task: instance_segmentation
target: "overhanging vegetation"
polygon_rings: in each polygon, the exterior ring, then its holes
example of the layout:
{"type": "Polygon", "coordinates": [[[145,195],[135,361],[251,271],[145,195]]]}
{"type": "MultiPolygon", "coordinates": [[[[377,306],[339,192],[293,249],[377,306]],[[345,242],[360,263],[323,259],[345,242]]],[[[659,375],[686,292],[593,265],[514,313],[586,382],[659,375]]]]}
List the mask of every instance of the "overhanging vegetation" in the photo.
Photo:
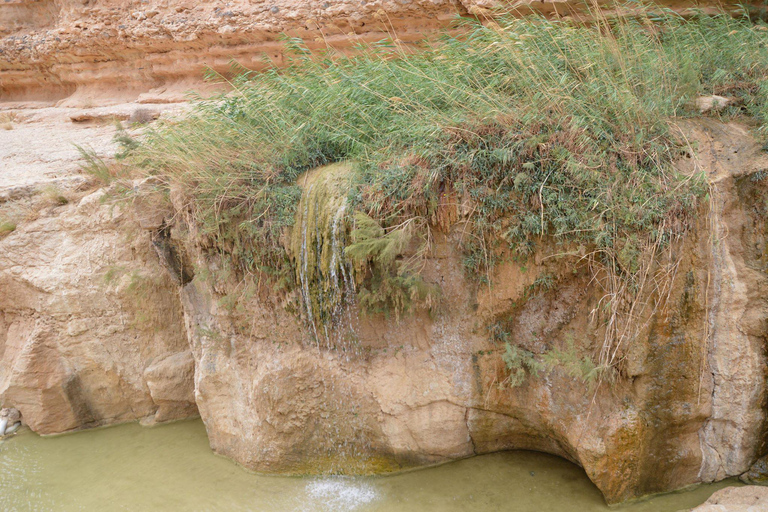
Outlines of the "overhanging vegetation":
{"type": "MultiPolygon", "coordinates": [[[[674,128],[676,118],[699,115],[692,102],[697,96],[714,93],[738,98],[738,105],[722,115],[748,114],[762,127],[768,115],[768,35],[764,25],[726,15],[683,17],[658,9],[649,14],[594,22],[591,26],[536,17],[502,17],[486,23],[461,19],[462,35],[446,36],[414,53],[388,41],[358,48],[354,56],[313,55],[297,40],[285,40],[292,60],[286,68],[240,75],[227,95],[199,102],[189,118],[159,127],[129,157],[185,195],[200,245],[223,256],[238,274],[268,276],[285,289],[297,288],[296,260],[280,237],[296,220],[301,190],[297,179],[307,170],[332,162],[349,161],[348,196],[344,203],[344,224],[350,235],[344,253],[353,263],[358,294],[372,310],[400,312],[435,303],[435,291],[420,278],[421,263],[428,254],[435,230],[447,231],[462,222],[464,266],[481,282],[492,281],[494,265],[503,254],[526,259],[543,239],[581,249],[606,278],[608,326],[600,364],[611,365],[614,352],[633,333],[609,306],[616,296],[641,293],[649,280],[648,258],[688,230],[707,191],[706,176],[679,174],[672,163],[689,149],[674,128]]],[[[319,266],[310,282],[319,283],[332,278],[319,266]]]]}

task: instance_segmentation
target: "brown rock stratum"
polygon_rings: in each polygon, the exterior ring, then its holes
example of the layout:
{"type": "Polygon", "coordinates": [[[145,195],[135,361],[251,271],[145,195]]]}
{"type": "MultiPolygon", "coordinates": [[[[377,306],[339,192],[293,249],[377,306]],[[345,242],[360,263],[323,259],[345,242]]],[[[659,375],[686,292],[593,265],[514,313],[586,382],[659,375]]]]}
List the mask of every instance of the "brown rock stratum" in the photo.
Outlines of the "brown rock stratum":
{"type": "MultiPolygon", "coordinates": [[[[282,36],[301,38],[312,49],[347,49],[356,44],[391,38],[407,43],[417,42],[446,27],[459,15],[486,18],[493,16],[496,9],[511,9],[518,13],[536,11],[558,16],[579,16],[584,12],[583,2],[560,0],[547,2],[479,0],[278,0],[193,2],[186,0],[10,0],[0,3],[0,100],[60,100],[71,96],[69,105],[125,101],[162,102],[179,100],[187,89],[200,85],[206,68],[227,74],[233,62],[250,69],[262,69],[270,63],[281,64],[284,58],[282,36]]],[[[687,9],[737,4],[733,2],[704,2],[673,0],[662,3],[683,12],[687,9]]]]}
{"type": "Polygon", "coordinates": [[[139,419],[151,422],[182,418],[197,414],[191,375],[193,368],[178,301],[167,300],[177,292],[167,273],[153,262],[154,250],[139,237],[141,217],[112,201],[104,201],[105,189],[95,190],[79,169],[81,157],[73,143],[81,144],[103,157],[115,153],[113,124],[74,124],[70,118],[84,115],[114,117],[129,116],[139,106],[125,105],[106,109],[81,110],[48,108],[0,110],[9,121],[6,129],[0,131],[0,223],[15,223],[15,231],[0,233],[0,402],[17,404],[25,423],[41,434],[59,433],[68,430],[139,419]]]}

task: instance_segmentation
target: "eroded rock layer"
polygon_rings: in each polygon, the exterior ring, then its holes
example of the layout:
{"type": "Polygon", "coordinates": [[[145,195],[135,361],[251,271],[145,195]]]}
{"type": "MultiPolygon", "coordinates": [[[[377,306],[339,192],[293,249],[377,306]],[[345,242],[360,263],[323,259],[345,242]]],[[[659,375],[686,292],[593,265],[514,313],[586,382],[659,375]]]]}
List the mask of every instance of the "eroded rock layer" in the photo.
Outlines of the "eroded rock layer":
{"type": "MultiPolygon", "coordinates": [[[[624,353],[620,374],[597,386],[575,375],[568,363],[527,375],[517,387],[510,386],[502,346],[490,339],[488,327],[503,318],[509,342],[539,357],[555,349],[594,352],[601,324],[595,312],[604,293],[578,259],[554,259],[552,246],[523,264],[511,260],[498,266],[488,285],[473,284],[464,273],[456,242],[464,234],[460,220],[446,232],[438,231],[423,276],[442,288],[441,307],[432,315],[421,313],[394,318],[354,313],[346,319],[347,337],[317,337],[286,296],[264,289],[244,290],[241,282],[213,279],[209,273],[224,264],[190,242],[183,194],[172,192],[170,206],[150,180],[88,192],[84,178],[65,181],[71,189],[55,189],[47,180],[14,230],[5,227],[0,239],[0,406],[18,408],[26,425],[44,435],[129,420],[164,421],[201,414],[214,449],[252,469],[277,473],[368,472],[390,471],[506,449],[534,449],[556,454],[582,465],[610,502],[741,474],[765,452],[766,348],[766,234],[768,230],[768,157],[743,126],[704,120],[681,126],[698,150],[678,165],[685,172],[705,170],[712,184],[709,204],[699,216],[695,229],[666,256],[676,263],[663,290],[666,300],[643,317],[645,327],[624,353]]],[[[17,202],[21,208],[25,197],[8,196],[1,205],[4,214],[17,202]]]]}
{"type": "MultiPolygon", "coordinates": [[[[69,101],[74,104],[140,99],[149,102],[177,101],[192,84],[199,85],[206,69],[227,74],[233,62],[250,69],[262,69],[269,63],[282,64],[284,57],[283,37],[297,37],[314,49],[334,48],[344,50],[360,43],[392,38],[406,43],[419,41],[451,25],[456,16],[491,17],[499,9],[512,9],[517,13],[536,11],[559,16],[577,16],[585,13],[582,2],[499,2],[495,0],[282,0],[190,2],[185,0],[150,0],[139,2],[120,0],[11,0],[0,4],[0,100],[58,100],[76,94],[69,101]]],[[[691,8],[708,8],[712,4],[672,0],[664,3],[683,12],[691,8]]]]}
{"type": "Polygon", "coordinates": [[[201,414],[214,450],[252,469],[274,473],[385,472],[506,449],[531,449],[556,454],[580,464],[611,502],[742,474],[765,452],[766,348],[766,238],[768,231],[768,158],[743,126],[703,120],[682,127],[698,151],[679,165],[683,171],[705,170],[712,184],[711,200],[694,229],[668,256],[677,262],[663,293],[668,298],[644,317],[646,328],[624,353],[620,374],[598,386],[576,375],[566,362],[536,374],[529,371],[518,387],[511,387],[502,347],[489,337],[488,326],[504,318],[509,342],[540,357],[554,350],[593,352],[602,321],[594,315],[603,294],[585,267],[552,257],[553,247],[524,263],[502,263],[484,287],[468,281],[455,243],[463,234],[461,221],[447,232],[438,232],[424,275],[442,288],[441,308],[434,314],[419,313],[398,319],[355,313],[347,319],[347,337],[319,339],[282,294],[242,289],[240,282],[212,279],[208,271],[224,264],[191,243],[183,195],[171,193],[172,210],[148,181],[85,193],[85,181],[71,180],[69,190],[42,189],[24,221],[0,238],[0,406],[18,408],[25,424],[43,435],[132,420],[165,421],[201,414]],[[539,287],[543,275],[550,285],[539,287]]]}

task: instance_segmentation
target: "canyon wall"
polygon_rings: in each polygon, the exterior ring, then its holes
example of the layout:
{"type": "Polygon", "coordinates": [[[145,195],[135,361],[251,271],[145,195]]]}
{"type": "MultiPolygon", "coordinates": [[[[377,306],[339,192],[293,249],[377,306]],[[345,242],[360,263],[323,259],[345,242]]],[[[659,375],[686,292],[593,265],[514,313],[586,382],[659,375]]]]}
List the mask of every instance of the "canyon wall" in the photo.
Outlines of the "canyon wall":
{"type": "MultiPolygon", "coordinates": [[[[178,101],[188,89],[200,89],[205,70],[228,74],[233,63],[251,69],[261,69],[284,61],[282,37],[301,38],[311,49],[320,50],[330,47],[343,51],[357,44],[391,38],[406,43],[416,43],[449,26],[457,16],[489,18],[499,9],[511,9],[516,13],[540,12],[557,16],[583,16],[585,11],[583,2],[568,1],[538,2],[499,2],[495,0],[280,0],[191,2],[186,0],[12,0],[0,3],[0,100],[67,100],[70,105],[88,105],[139,99],[146,102],[178,101]]],[[[717,3],[674,0],[662,3],[683,12],[691,8],[711,9],[714,5],[735,6],[736,2],[717,3]]]]}
{"type": "MultiPolygon", "coordinates": [[[[463,225],[436,236],[435,249],[424,273],[429,282],[441,284],[443,305],[433,316],[423,313],[397,320],[379,315],[353,315],[348,340],[324,344],[270,293],[255,293],[233,307],[227,300],[238,286],[195,275],[183,285],[181,294],[188,336],[196,364],[195,397],[214,449],[255,470],[285,473],[350,472],[361,473],[393,470],[507,449],[531,449],[557,454],[581,465],[611,503],[743,473],[765,450],[766,351],[765,254],[766,219],[762,204],[768,193],[760,173],[768,168],[768,159],[744,127],[705,121],[685,128],[699,149],[696,156],[680,163],[681,168],[705,170],[713,183],[710,209],[701,215],[697,229],[674,249],[672,258],[678,258],[664,304],[646,319],[648,328],[627,349],[616,381],[595,386],[577,375],[567,364],[537,374],[530,372],[519,387],[510,386],[500,344],[491,340],[486,327],[498,319],[508,321],[510,342],[542,357],[553,349],[592,353],[597,351],[595,311],[604,293],[578,258],[553,260],[554,249],[522,264],[505,262],[494,273],[491,286],[474,286],[466,279],[456,247],[463,225]],[[531,295],[531,288],[544,274],[556,284],[531,295]]],[[[170,244],[185,245],[184,202],[177,198],[170,244]]],[[[196,268],[215,268],[222,264],[197,252],[196,268]]]]}
{"type": "Polygon", "coordinates": [[[711,200],[694,229],[668,256],[677,262],[662,306],[646,317],[647,327],[625,352],[620,373],[602,383],[586,380],[567,363],[526,375],[518,387],[510,386],[503,345],[491,339],[487,327],[502,318],[509,327],[509,342],[541,358],[555,349],[589,355],[599,348],[600,321],[594,315],[603,293],[577,258],[553,259],[554,245],[524,263],[507,262],[497,267],[490,286],[474,284],[465,274],[456,241],[463,235],[461,220],[447,232],[438,232],[424,276],[442,287],[441,307],[431,315],[423,312],[397,318],[353,312],[347,334],[333,343],[319,342],[285,296],[265,289],[245,290],[237,280],[216,280],[207,274],[225,264],[193,244],[183,195],[172,192],[170,205],[148,180],[93,190],[93,185],[77,175],[54,193],[50,189],[0,202],[0,217],[12,206],[28,208],[15,229],[0,236],[0,405],[19,408],[25,423],[36,432],[49,434],[133,420],[152,423],[201,415],[213,449],[254,470],[287,474],[387,472],[506,449],[531,449],[556,454],[581,465],[611,503],[740,474],[766,452],[766,235],[768,231],[768,157],[743,126],[704,120],[683,127],[698,150],[679,164],[683,171],[705,170],[712,184],[711,200]],[[531,292],[540,276],[548,276],[551,285],[531,292]]]}
{"type": "MultiPolygon", "coordinates": [[[[243,295],[239,282],[213,282],[203,271],[223,264],[189,243],[184,201],[174,195],[171,207],[152,199],[151,182],[97,189],[73,169],[55,169],[44,182],[8,182],[15,160],[1,153],[0,214],[11,208],[28,209],[11,231],[0,226],[0,405],[19,408],[27,426],[44,435],[127,421],[162,422],[201,414],[214,450],[254,470],[280,473],[385,472],[506,449],[534,449],[556,454],[582,465],[610,503],[741,474],[766,451],[766,209],[768,159],[743,126],[705,121],[684,128],[698,146],[695,155],[679,164],[684,171],[705,170],[712,184],[710,203],[694,230],[673,249],[677,264],[662,308],[645,318],[647,327],[625,355],[620,376],[599,385],[585,381],[566,366],[528,375],[518,387],[510,387],[502,347],[489,338],[487,325],[503,318],[511,324],[510,341],[538,356],[573,346],[585,353],[595,349],[595,310],[603,294],[579,260],[561,260],[544,251],[526,265],[508,262],[497,268],[489,286],[477,286],[466,278],[456,246],[462,225],[436,235],[435,251],[426,264],[425,277],[443,288],[443,303],[439,311],[398,318],[354,314],[348,343],[319,344],[282,296],[263,290],[243,295]],[[554,286],[531,295],[531,288],[542,275],[552,276],[554,286]],[[246,297],[232,306],[229,297],[246,297]]],[[[232,60],[255,70],[283,59],[281,34],[304,39],[314,49],[350,46],[391,36],[414,43],[450,23],[455,15],[490,16],[493,2],[436,0],[335,2],[221,2],[14,0],[0,4],[0,99],[60,101],[62,108],[125,101],[174,102],[185,89],[198,86],[205,67],[226,73],[232,60]]],[[[570,2],[536,3],[537,9],[555,15],[579,15],[570,2]]],[[[20,113],[5,138],[23,133],[28,113],[20,113]]],[[[74,129],[68,118],[94,119],[91,110],[68,114],[62,133],[74,129]]],[[[669,3],[682,10],[695,4],[669,3]]]]}

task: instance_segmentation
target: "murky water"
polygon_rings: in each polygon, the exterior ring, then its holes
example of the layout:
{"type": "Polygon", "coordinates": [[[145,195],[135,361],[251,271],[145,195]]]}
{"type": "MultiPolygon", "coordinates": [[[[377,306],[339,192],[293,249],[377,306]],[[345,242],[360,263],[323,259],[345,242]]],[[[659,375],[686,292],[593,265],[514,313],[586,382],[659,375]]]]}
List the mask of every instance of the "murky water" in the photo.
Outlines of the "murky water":
{"type": "MultiPolygon", "coordinates": [[[[0,511],[171,511],[346,512],[505,511],[524,512],[567,511],[574,512],[609,511],[598,491],[579,468],[559,458],[531,452],[510,452],[483,456],[422,470],[387,477],[369,478],[291,478],[253,475],[210,451],[202,422],[189,421],[149,429],[133,424],[44,439],[27,430],[0,444],[0,511]]],[[[659,512],[686,509],[701,503],[712,493],[730,482],[701,487],[689,492],[664,496],[618,509],[630,512],[659,512]]]]}

